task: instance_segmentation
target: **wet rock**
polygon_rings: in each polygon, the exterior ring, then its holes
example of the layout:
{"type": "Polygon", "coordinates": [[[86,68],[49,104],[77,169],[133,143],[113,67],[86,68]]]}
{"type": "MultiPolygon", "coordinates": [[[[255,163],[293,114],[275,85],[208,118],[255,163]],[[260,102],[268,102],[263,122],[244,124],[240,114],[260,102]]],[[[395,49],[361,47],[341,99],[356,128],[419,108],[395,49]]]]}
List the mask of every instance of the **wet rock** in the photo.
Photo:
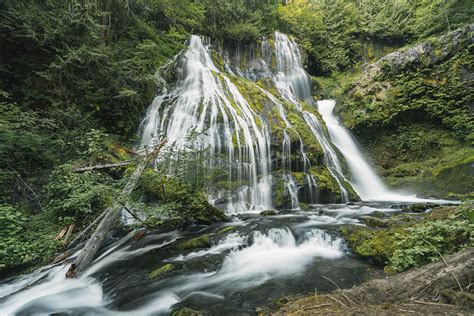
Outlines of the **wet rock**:
{"type": "Polygon", "coordinates": [[[182,308],[178,310],[172,312],[172,316],[199,316],[204,315],[204,313],[187,308],[182,308]]]}
{"type": "Polygon", "coordinates": [[[439,204],[429,203],[415,203],[417,204],[413,204],[407,207],[402,209],[403,212],[418,213],[422,213],[429,209],[439,206],[439,204]]]}
{"type": "Polygon", "coordinates": [[[265,210],[261,212],[260,211],[260,215],[265,216],[274,216],[278,214],[275,210],[265,210]]]}
{"type": "Polygon", "coordinates": [[[363,219],[362,219],[364,224],[370,227],[388,227],[388,222],[376,217],[370,216],[366,216],[368,217],[363,217],[363,219]]]}
{"type": "Polygon", "coordinates": [[[216,233],[220,235],[228,233],[233,231],[236,230],[236,226],[227,226],[225,227],[220,229],[220,230],[216,233]]]}
{"type": "Polygon", "coordinates": [[[370,214],[371,217],[381,218],[385,217],[385,213],[384,213],[380,211],[376,211],[370,214]]]}

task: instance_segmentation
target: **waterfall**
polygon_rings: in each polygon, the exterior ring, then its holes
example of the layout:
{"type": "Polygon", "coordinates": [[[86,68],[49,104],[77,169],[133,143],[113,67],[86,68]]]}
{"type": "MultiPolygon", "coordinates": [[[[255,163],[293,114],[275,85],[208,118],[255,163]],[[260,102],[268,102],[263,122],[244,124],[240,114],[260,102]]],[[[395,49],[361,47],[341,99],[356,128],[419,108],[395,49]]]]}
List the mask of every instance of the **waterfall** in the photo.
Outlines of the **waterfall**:
{"type": "MultiPolygon", "coordinates": [[[[344,157],[352,177],[351,184],[363,201],[405,201],[409,202],[424,201],[435,201],[435,200],[419,199],[414,195],[400,194],[389,190],[367,161],[358,146],[356,142],[350,134],[339,122],[337,118],[334,114],[334,110],[336,103],[334,100],[323,100],[317,102],[318,108],[326,124],[332,141],[344,157]]],[[[446,202],[441,200],[436,200],[440,202],[446,202]]]]}
{"type": "MultiPolygon", "coordinates": [[[[210,150],[206,155],[206,164],[209,169],[219,168],[227,171],[209,189],[210,201],[230,213],[257,211],[272,208],[275,195],[275,175],[283,181],[284,202],[282,206],[298,210],[301,199],[307,203],[319,203],[319,189],[317,177],[312,170],[312,162],[308,157],[306,141],[320,143],[324,156],[323,161],[341,194],[341,202],[349,202],[348,183],[344,176],[336,150],[331,143],[323,122],[315,108],[311,93],[311,81],[302,64],[300,51],[294,40],[276,31],[273,42],[263,39],[259,54],[257,45],[251,49],[250,57],[242,55],[242,50],[238,49],[232,59],[226,51],[213,51],[210,44],[200,36],[192,36],[188,41],[186,50],[176,58],[175,82],[168,82],[166,88],[155,99],[149,108],[140,128],[143,149],[154,147],[164,136],[167,141],[166,149],[172,149],[177,152],[189,150],[189,135],[196,136],[197,147],[210,150]],[[306,136],[304,141],[296,127],[288,119],[287,115],[297,115],[314,138],[309,140],[306,136]],[[276,119],[281,125],[280,138],[281,154],[278,161],[272,149],[277,131],[273,125],[276,119]],[[254,95],[246,95],[241,86],[242,80],[251,85],[254,95]],[[255,105],[255,91],[259,92],[262,99],[255,105]],[[246,60],[247,66],[241,70],[242,60],[246,60]],[[231,184],[226,186],[219,186],[219,181],[231,184]],[[256,84],[263,79],[267,84],[256,84]],[[300,174],[295,180],[295,172],[300,174]]],[[[167,159],[163,153],[158,159],[167,159]]]]}
{"type": "MultiPolygon", "coordinates": [[[[278,32],[275,32],[275,50],[277,69],[277,74],[274,79],[275,85],[282,96],[288,101],[295,106],[295,109],[301,113],[311,131],[322,146],[325,156],[325,162],[332,176],[336,180],[341,191],[342,198],[342,202],[345,203],[349,201],[349,195],[342,182],[347,181],[344,176],[342,170],[338,157],[331,145],[330,141],[324,132],[319,121],[314,114],[303,109],[300,103],[301,101],[306,102],[312,105],[313,101],[311,95],[311,82],[309,77],[302,65],[300,52],[295,42],[286,35],[278,32]]],[[[309,178],[310,188],[314,182],[309,178]]]]}

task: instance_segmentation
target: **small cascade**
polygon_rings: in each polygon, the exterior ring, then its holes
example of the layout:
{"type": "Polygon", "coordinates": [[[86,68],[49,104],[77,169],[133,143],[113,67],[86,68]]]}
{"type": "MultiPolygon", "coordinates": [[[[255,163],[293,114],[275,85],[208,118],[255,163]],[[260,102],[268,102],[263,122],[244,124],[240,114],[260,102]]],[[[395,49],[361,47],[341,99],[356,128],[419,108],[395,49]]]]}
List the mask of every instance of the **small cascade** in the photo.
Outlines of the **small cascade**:
{"type": "MultiPolygon", "coordinates": [[[[341,191],[342,198],[342,202],[345,203],[349,201],[349,195],[345,187],[342,182],[346,182],[338,157],[331,145],[329,140],[322,128],[321,124],[314,114],[303,109],[300,103],[302,101],[313,105],[311,94],[311,82],[309,77],[302,65],[300,52],[296,43],[283,33],[275,32],[275,49],[277,74],[275,77],[275,85],[282,96],[293,105],[302,114],[304,119],[314,135],[321,145],[325,155],[325,162],[329,169],[331,174],[337,182],[341,191]]],[[[315,181],[309,175],[308,183],[311,189],[313,189],[315,181]]],[[[303,161],[305,165],[308,163],[302,150],[303,161]]]]}

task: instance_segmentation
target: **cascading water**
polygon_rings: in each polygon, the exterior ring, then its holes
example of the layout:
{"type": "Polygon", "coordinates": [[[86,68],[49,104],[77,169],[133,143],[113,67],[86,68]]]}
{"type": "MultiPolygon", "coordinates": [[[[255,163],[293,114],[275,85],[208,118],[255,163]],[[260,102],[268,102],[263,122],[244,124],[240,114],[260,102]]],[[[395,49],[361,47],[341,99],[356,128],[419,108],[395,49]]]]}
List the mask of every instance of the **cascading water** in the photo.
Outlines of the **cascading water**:
{"type": "MultiPolygon", "coordinates": [[[[339,122],[337,118],[334,114],[334,110],[336,103],[334,100],[323,100],[318,102],[318,109],[322,116],[328,129],[332,141],[343,155],[349,167],[350,172],[352,176],[352,185],[363,201],[403,201],[407,202],[426,201],[430,201],[435,202],[435,200],[419,199],[414,195],[405,195],[396,193],[389,190],[375,172],[366,160],[356,142],[350,134],[339,122]]],[[[436,200],[441,203],[446,201],[440,200],[436,200]]]]}
{"type": "Polygon", "coordinates": [[[211,148],[209,167],[227,167],[229,181],[239,184],[238,188],[225,193],[225,209],[229,212],[245,212],[271,208],[276,177],[283,182],[282,187],[292,210],[271,217],[251,216],[245,219],[234,219],[230,224],[215,223],[207,227],[195,226],[180,232],[149,232],[143,239],[135,240],[133,232],[106,245],[89,269],[75,279],[66,279],[65,274],[74,255],[61,262],[50,265],[23,276],[14,277],[0,283],[0,315],[62,314],[73,315],[159,315],[172,313],[174,308],[188,307],[211,314],[254,314],[256,307],[281,297],[314,290],[323,291],[333,290],[335,282],[343,288],[352,286],[372,274],[370,265],[346,254],[345,242],[337,236],[338,227],[347,224],[361,224],[359,216],[381,211],[387,215],[398,210],[388,203],[373,203],[365,205],[319,205],[303,212],[299,211],[302,182],[306,182],[310,203],[318,202],[319,186],[317,170],[327,170],[339,188],[342,202],[348,201],[347,182],[334,144],[344,157],[351,172],[353,186],[363,199],[406,201],[422,201],[416,198],[392,194],[372,170],[348,132],[340,125],[333,113],[334,101],[322,101],[317,104],[329,131],[313,108],[310,81],[302,66],[299,50],[294,41],[283,34],[276,32],[274,46],[268,41],[262,42],[260,59],[252,59],[250,69],[240,69],[226,60],[219,69],[211,58],[210,49],[199,36],[191,36],[187,50],[177,59],[176,84],[165,89],[154,101],[141,125],[142,147],[147,150],[166,136],[168,147],[187,151],[187,136],[197,132],[200,147],[211,148]],[[250,99],[236,85],[234,76],[243,77],[259,92],[263,109],[256,110],[250,99]],[[318,142],[324,155],[316,160],[308,148],[309,142],[318,142]],[[182,245],[195,244],[195,238],[206,241],[201,249],[188,249],[182,245]],[[302,127],[293,122],[296,116],[308,133],[303,134],[302,127]],[[262,79],[270,85],[251,83],[262,79]],[[280,125],[273,127],[271,121],[279,121],[280,125]]]}
{"type": "Polygon", "coordinates": [[[301,106],[300,101],[306,102],[312,105],[313,101],[311,95],[311,82],[302,65],[300,52],[296,43],[283,33],[275,32],[275,50],[277,69],[277,74],[274,79],[275,85],[282,96],[288,101],[295,106],[296,109],[302,113],[304,119],[312,132],[323,148],[325,156],[325,162],[328,167],[331,174],[338,184],[342,195],[342,203],[349,202],[349,194],[341,181],[346,181],[341,168],[339,160],[336,154],[323,130],[319,121],[314,114],[304,110],[301,106]]]}
{"type": "Polygon", "coordinates": [[[209,50],[198,36],[193,36],[189,39],[188,48],[178,64],[178,83],[172,90],[157,97],[149,109],[141,127],[142,147],[151,147],[164,135],[169,146],[178,151],[186,149],[187,137],[193,133],[198,135],[200,144],[204,148],[209,148],[213,151],[209,167],[223,166],[228,169],[230,182],[248,183],[240,188],[229,197],[226,209],[230,212],[242,212],[254,209],[267,209],[272,207],[271,196],[271,166],[269,129],[264,119],[252,109],[236,87],[228,77],[217,69],[210,56],[209,50]],[[227,163],[222,163],[222,159],[213,158],[220,155],[228,156],[227,163]]]}
{"type": "Polygon", "coordinates": [[[211,201],[224,201],[224,209],[231,214],[272,208],[273,186],[273,171],[271,146],[273,130],[270,125],[271,119],[265,111],[256,111],[234,83],[231,76],[239,76],[249,80],[256,80],[265,77],[276,89],[279,95],[274,95],[261,86],[255,85],[268,100],[261,100],[275,106],[284,127],[281,143],[282,149],[281,178],[284,182],[284,193],[290,202],[287,206],[297,210],[299,206],[299,186],[293,177],[291,143],[297,140],[300,144],[299,158],[294,161],[299,172],[303,173],[307,188],[308,203],[318,202],[318,186],[308,158],[302,138],[287,118],[287,111],[293,111],[300,116],[314,135],[314,141],[320,143],[324,153],[324,162],[339,187],[342,202],[347,202],[350,198],[344,185],[347,185],[338,160],[318,117],[304,109],[301,102],[312,104],[311,91],[311,82],[302,65],[300,53],[295,42],[284,34],[276,32],[273,49],[265,39],[261,47],[261,59],[252,59],[250,69],[242,70],[225,61],[224,69],[230,76],[219,69],[213,61],[210,46],[203,43],[203,39],[197,36],[191,36],[187,49],[177,63],[176,70],[177,83],[155,99],[141,125],[142,146],[146,148],[154,145],[163,137],[167,138],[168,146],[178,151],[187,149],[188,135],[198,135],[199,148],[209,148],[212,152],[209,158],[209,168],[224,168],[228,170],[228,182],[238,184],[237,188],[224,192],[218,189],[211,195],[211,201]],[[276,66],[272,69],[267,65],[273,61],[276,66]],[[288,136],[291,129],[294,141],[288,136]]]}

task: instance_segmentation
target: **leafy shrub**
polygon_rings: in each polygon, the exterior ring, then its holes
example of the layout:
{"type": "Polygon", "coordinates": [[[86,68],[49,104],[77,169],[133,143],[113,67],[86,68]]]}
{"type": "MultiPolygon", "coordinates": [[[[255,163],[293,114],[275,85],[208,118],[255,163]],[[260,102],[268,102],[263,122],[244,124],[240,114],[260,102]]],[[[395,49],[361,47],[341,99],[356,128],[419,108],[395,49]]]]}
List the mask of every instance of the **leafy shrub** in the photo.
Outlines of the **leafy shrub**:
{"type": "Polygon", "coordinates": [[[26,219],[21,213],[11,206],[3,205],[0,208],[0,270],[13,264],[28,261],[29,248],[20,239],[20,234],[23,233],[26,219]]]}
{"type": "Polygon", "coordinates": [[[473,244],[474,230],[474,223],[466,218],[466,214],[458,213],[449,219],[437,221],[429,222],[409,228],[404,234],[396,234],[396,249],[390,258],[389,269],[399,272],[431,262],[439,260],[443,256],[451,254],[473,244]]]}
{"type": "Polygon", "coordinates": [[[74,167],[69,164],[65,164],[53,171],[50,182],[47,186],[47,192],[49,203],[47,207],[48,211],[52,212],[58,221],[64,224],[74,223],[78,224],[92,218],[94,214],[104,209],[112,204],[112,199],[115,192],[111,181],[105,175],[91,171],[79,173],[74,172],[74,167]]]}

